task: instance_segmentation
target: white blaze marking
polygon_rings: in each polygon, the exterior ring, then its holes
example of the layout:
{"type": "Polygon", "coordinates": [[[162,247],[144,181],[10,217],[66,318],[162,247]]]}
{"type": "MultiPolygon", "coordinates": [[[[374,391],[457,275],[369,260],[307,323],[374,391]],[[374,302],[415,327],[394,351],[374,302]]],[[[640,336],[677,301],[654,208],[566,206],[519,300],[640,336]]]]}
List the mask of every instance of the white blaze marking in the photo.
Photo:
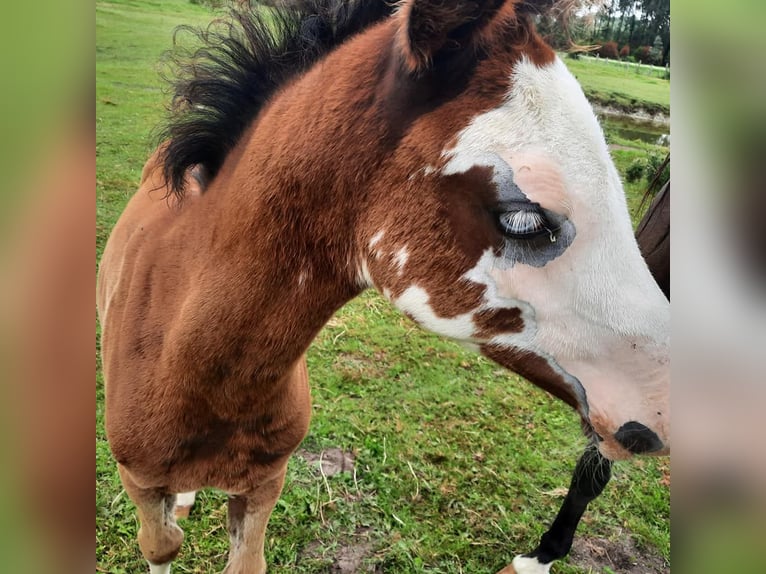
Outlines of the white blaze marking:
{"type": "Polygon", "coordinates": [[[511,90],[501,106],[475,117],[459,134],[455,146],[442,152],[448,161],[441,172],[446,175],[466,172],[476,165],[489,165],[499,157],[508,164],[516,157],[533,152],[553,160],[559,168],[566,201],[572,208],[571,219],[577,231],[575,240],[565,253],[538,270],[518,262],[512,270],[499,259],[485,262],[484,272],[491,272],[497,287],[495,295],[527,301],[540,313],[559,321],[551,330],[565,332],[554,334],[557,349],[550,348],[547,342],[541,346],[554,354],[580,340],[579,351],[592,346],[592,325],[607,329],[619,335],[646,336],[665,344],[669,330],[669,306],[647,269],[634,238],[621,181],[607,149],[602,130],[578,83],[560,59],[556,58],[550,65],[539,67],[525,58],[517,64],[510,79],[511,90]]]}
{"type": "Polygon", "coordinates": [[[552,563],[545,564],[540,563],[537,558],[526,557],[519,555],[513,559],[512,564],[517,574],[549,574],[552,563]]]}
{"type": "MultiPolygon", "coordinates": [[[[519,262],[512,265],[488,252],[465,277],[488,286],[484,307],[507,307],[509,299],[526,301],[529,312],[523,312],[524,333],[495,336],[491,343],[531,350],[580,379],[590,400],[591,414],[598,414],[604,437],[629,420],[654,421],[663,442],[669,438],[664,430],[668,411],[669,370],[657,357],[666,356],[669,349],[670,306],[651,276],[636,244],[621,182],[607,148],[601,128],[578,83],[558,57],[550,65],[539,67],[525,59],[517,63],[509,80],[510,91],[500,107],[477,116],[458,135],[454,147],[443,152],[444,175],[466,172],[476,165],[513,168],[520,177],[524,166],[554,164],[558,175],[556,190],[560,192],[557,199],[577,231],[574,240],[564,253],[539,268],[519,262]]],[[[548,572],[548,567],[520,557],[518,572],[533,574],[548,572]]],[[[534,178],[522,181],[535,192],[547,188],[538,169],[534,178]]]]}

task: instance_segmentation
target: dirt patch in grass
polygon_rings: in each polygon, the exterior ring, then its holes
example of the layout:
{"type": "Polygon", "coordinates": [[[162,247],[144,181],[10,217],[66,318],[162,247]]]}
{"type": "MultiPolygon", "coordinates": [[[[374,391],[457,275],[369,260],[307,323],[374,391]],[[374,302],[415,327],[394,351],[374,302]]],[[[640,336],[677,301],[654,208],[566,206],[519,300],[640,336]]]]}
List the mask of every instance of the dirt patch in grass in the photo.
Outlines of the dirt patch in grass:
{"type": "Polygon", "coordinates": [[[375,572],[374,567],[364,564],[364,560],[371,555],[372,548],[372,544],[368,542],[361,542],[363,543],[341,544],[338,548],[332,566],[332,572],[337,572],[343,574],[354,574],[364,572],[375,572]]]}
{"type": "Polygon", "coordinates": [[[353,452],[342,450],[338,448],[331,448],[320,451],[320,453],[313,453],[303,449],[298,450],[295,455],[304,459],[308,463],[320,470],[323,475],[330,477],[345,472],[353,474],[355,460],[355,456],[353,452]]]}
{"type": "Polygon", "coordinates": [[[369,563],[369,559],[374,556],[374,546],[370,538],[370,530],[362,528],[358,530],[346,540],[339,541],[330,548],[324,548],[321,542],[317,541],[308,545],[302,552],[302,559],[319,560],[327,564],[328,572],[343,574],[372,574],[380,571],[377,567],[369,563]]]}
{"type": "Polygon", "coordinates": [[[626,536],[618,540],[613,541],[597,537],[582,537],[576,537],[570,553],[570,561],[582,568],[589,569],[594,573],[613,572],[623,574],[670,574],[670,567],[663,557],[647,549],[639,548],[631,536],[626,536]]]}
{"type": "Polygon", "coordinates": [[[376,352],[375,361],[367,357],[348,352],[338,352],[333,362],[333,366],[336,371],[343,374],[349,378],[355,380],[360,380],[380,378],[385,377],[386,371],[386,366],[385,356],[376,352]]]}

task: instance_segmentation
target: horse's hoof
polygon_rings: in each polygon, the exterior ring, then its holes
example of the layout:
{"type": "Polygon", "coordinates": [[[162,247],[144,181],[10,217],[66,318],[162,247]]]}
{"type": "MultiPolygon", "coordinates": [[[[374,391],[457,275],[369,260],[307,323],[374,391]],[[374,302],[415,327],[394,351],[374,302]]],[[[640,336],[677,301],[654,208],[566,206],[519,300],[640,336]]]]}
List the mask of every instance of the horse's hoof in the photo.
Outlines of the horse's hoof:
{"type": "Polygon", "coordinates": [[[188,505],[189,506],[175,506],[175,519],[188,519],[192,506],[188,505]]]}
{"type": "Polygon", "coordinates": [[[517,574],[515,569],[514,569],[513,565],[508,565],[508,566],[504,568],[496,574],[517,574]]]}

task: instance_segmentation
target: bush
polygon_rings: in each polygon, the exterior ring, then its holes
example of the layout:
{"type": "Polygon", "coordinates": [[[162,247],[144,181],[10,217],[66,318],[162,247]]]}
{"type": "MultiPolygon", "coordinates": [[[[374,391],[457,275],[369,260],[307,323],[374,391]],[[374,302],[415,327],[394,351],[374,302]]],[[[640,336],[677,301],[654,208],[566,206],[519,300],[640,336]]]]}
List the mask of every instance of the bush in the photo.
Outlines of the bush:
{"type": "Polygon", "coordinates": [[[647,170],[648,163],[646,159],[642,157],[643,158],[636,158],[627,168],[625,176],[628,182],[634,182],[638,181],[643,178],[647,170]]]}
{"type": "Polygon", "coordinates": [[[604,43],[599,49],[598,54],[602,57],[617,60],[619,59],[618,47],[616,42],[612,41],[604,43]]]}
{"type": "MultiPolygon", "coordinates": [[[[625,175],[626,180],[632,183],[644,179],[650,183],[659,171],[666,157],[664,154],[651,153],[644,157],[639,157],[633,160],[626,170],[625,175]]],[[[670,178],[670,167],[668,163],[662,171],[659,180],[660,186],[670,178]]]]}
{"type": "Polygon", "coordinates": [[[648,182],[651,182],[654,177],[659,173],[659,182],[660,186],[670,179],[670,167],[669,162],[664,168],[660,174],[659,171],[667,156],[663,154],[652,153],[647,157],[645,172],[645,176],[648,182]]]}
{"type": "Polygon", "coordinates": [[[619,53],[620,59],[625,60],[627,60],[630,55],[630,46],[626,44],[622,48],[619,53]]]}
{"type": "Polygon", "coordinates": [[[644,64],[648,64],[651,63],[651,46],[641,46],[634,52],[634,56],[637,61],[644,64]]]}

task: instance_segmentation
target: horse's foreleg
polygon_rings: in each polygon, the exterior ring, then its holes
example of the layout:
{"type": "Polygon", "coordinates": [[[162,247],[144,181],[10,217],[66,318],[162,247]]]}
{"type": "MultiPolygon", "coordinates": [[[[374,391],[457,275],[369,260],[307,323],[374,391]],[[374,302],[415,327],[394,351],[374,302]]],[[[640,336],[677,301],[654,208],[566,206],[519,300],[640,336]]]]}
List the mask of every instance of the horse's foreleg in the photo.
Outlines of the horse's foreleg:
{"type": "Polygon", "coordinates": [[[266,565],[264,554],[265,534],[267,524],[273,509],[281,493],[286,471],[286,464],[278,476],[247,493],[230,497],[228,503],[228,516],[230,541],[231,545],[229,560],[223,574],[266,574],[266,565]]]}
{"type": "Polygon", "coordinates": [[[543,535],[537,548],[531,553],[519,556],[514,559],[512,565],[497,574],[547,574],[550,570],[552,562],[567,555],[572,546],[575,530],[588,504],[601,493],[611,477],[611,462],[602,456],[595,445],[589,445],[577,463],[568,493],[550,529],[543,535]]]}
{"type": "Polygon", "coordinates": [[[149,564],[151,574],[169,574],[171,561],[178,555],[183,539],[183,531],[176,525],[174,511],[176,495],[159,488],[143,488],[138,486],[127,471],[122,465],[118,465],[119,475],[128,495],[135,504],[137,508],[140,524],[138,535],[138,542],[142,554],[149,564]]]}

